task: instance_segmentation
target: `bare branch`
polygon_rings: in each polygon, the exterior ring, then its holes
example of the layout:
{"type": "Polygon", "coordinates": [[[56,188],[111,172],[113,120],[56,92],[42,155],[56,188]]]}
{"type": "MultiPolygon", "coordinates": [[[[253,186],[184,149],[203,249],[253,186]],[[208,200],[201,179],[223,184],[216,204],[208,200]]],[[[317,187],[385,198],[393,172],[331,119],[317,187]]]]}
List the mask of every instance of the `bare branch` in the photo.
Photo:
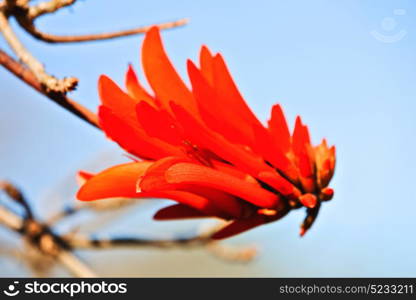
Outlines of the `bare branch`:
{"type": "Polygon", "coordinates": [[[42,64],[34,57],[31,54],[24,46],[17,37],[13,31],[9,24],[8,19],[4,11],[0,9],[0,31],[3,35],[10,46],[20,60],[33,72],[36,78],[48,92],[65,93],[72,90],[76,87],[78,81],[75,77],[70,77],[60,80],[46,73],[42,64]]]}
{"type": "Polygon", "coordinates": [[[73,275],[80,278],[97,277],[97,275],[85,264],[72,253],[68,251],[61,251],[57,258],[58,262],[59,261],[70,270],[73,275]]]}
{"type": "MultiPolygon", "coordinates": [[[[81,261],[71,253],[71,248],[66,244],[64,240],[57,235],[46,225],[39,222],[33,218],[33,215],[22,217],[14,213],[3,206],[0,205],[0,223],[11,229],[21,235],[27,242],[41,253],[58,261],[65,265],[72,274],[79,277],[95,277],[96,275],[81,261]]],[[[24,199],[21,192],[16,187],[9,183],[1,180],[0,185],[0,189],[5,191],[7,195],[22,205],[25,205],[25,200],[19,200],[24,199]]]]}
{"type": "Polygon", "coordinates": [[[104,249],[118,247],[151,247],[162,248],[185,247],[199,246],[207,244],[213,241],[207,236],[199,236],[187,238],[179,238],[168,240],[147,239],[143,238],[132,237],[108,238],[110,239],[98,238],[90,238],[77,235],[76,236],[72,236],[66,240],[71,247],[81,249],[79,248],[90,249],[94,248],[99,249],[104,249]]]}
{"type": "Polygon", "coordinates": [[[81,35],[72,35],[64,36],[56,35],[45,33],[37,29],[33,23],[21,22],[18,17],[19,24],[30,34],[34,37],[42,41],[50,43],[74,43],[95,41],[106,40],[134,35],[142,34],[148,31],[152,26],[157,26],[161,29],[170,29],[182,26],[188,23],[188,19],[181,19],[176,21],[147,26],[139,27],[137,28],[108,33],[93,34],[81,35]]]}
{"type": "Polygon", "coordinates": [[[0,207],[0,223],[1,223],[12,230],[17,231],[21,229],[23,225],[23,221],[20,217],[1,206],[0,207]]]}
{"type": "Polygon", "coordinates": [[[32,20],[42,15],[55,12],[60,9],[64,7],[69,6],[75,3],[77,1],[75,0],[52,0],[48,1],[42,2],[36,5],[30,6],[27,13],[27,18],[32,20]]]}
{"type": "Polygon", "coordinates": [[[254,259],[257,255],[258,251],[255,246],[236,246],[226,245],[222,243],[218,242],[213,242],[207,245],[207,250],[217,257],[227,261],[244,262],[248,262],[254,259]]]}
{"type": "Polygon", "coordinates": [[[12,199],[21,205],[22,205],[28,218],[32,218],[33,214],[31,209],[26,199],[21,191],[15,186],[11,183],[6,181],[0,181],[0,190],[2,190],[12,199]]]}
{"type": "Polygon", "coordinates": [[[90,124],[97,128],[99,128],[97,116],[86,108],[75,101],[60,93],[47,92],[43,88],[41,84],[37,79],[32,71],[26,68],[12,58],[6,53],[0,49],[0,64],[4,66],[8,70],[27,84],[53,101],[65,109],[69,111],[90,124]]]}

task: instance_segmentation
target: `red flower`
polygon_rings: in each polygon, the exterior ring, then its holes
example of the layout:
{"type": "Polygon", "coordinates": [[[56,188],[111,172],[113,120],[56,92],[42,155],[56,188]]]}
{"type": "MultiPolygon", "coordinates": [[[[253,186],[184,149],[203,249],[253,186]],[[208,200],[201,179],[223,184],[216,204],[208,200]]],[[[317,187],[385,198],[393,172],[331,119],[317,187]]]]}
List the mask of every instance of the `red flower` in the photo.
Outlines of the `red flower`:
{"type": "Polygon", "coordinates": [[[153,217],[157,220],[165,220],[201,217],[217,217],[231,222],[212,237],[218,239],[229,237],[259,225],[280,219],[293,209],[307,206],[307,216],[301,228],[302,236],[315,219],[322,201],[331,199],[334,191],[327,187],[334,172],[335,158],[335,147],[328,148],[325,140],[317,147],[312,146],[307,128],[298,116],[292,135],[290,133],[280,104],[274,106],[267,127],[263,126],[249,108],[239,92],[220,54],[212,55],[206,47],[201,48],[199,69],[190,59],[187,64],[192,90],[188,88],[178,75],[165,53],[158,30],[155,26],[146,35],[142,49],[142,61],[144,72],[154,94],[146,92],[130,65],[126,75],[126,92],[122,91],[112,80],[103,75],[99,80],[99,92],[102,103],[99,109],[100,125],[107,135],[133,156],[142,159],[110,168],[96,175],[80,174],[86,181],[77,194],[78,199],[86,201],[115,197],[128,197],[139,198],[146,197],[169,198],[178,203],[159,210],[153,217]]]}

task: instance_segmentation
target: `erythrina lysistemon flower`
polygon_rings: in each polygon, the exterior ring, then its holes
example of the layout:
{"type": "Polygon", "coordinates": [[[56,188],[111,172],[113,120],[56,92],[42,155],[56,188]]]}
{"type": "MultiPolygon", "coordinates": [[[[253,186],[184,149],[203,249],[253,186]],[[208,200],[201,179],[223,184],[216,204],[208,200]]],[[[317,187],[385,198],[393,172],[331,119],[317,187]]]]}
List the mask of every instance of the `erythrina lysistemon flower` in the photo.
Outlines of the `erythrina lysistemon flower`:
{"type": "Polygon", "coordinates": [[[191,89],[180,78],[165,53],[157,26],[146,33],[142,48],[142,63],[144,72],[153,93],[148,92],[140,83],[132,67],[128,69],[126,76],[126,92],[122,91],[112,80],[102,75],[99,80],[99,93],[102,103],[99,109],[100,125],[108,137],[116,142],[134,158],[132,162],[114,166],[95,175],[84,172],[79,172],[84,182],[77,195],[78,199],[88,201],[114,197],[149,198],[168,198],[178,203],[159,210],[153,217],[157,220],[165,220],[208,217],[217,217],[230,222],[212,236],[216,239],[226,238],[263,224],[278,220],[294,209],[306,207],[307,215],[301,227],[301,236],[311,226],[316,217],[322,202],[332,198],[333,190],[327,186],[334,172],[335,160],[335,148],[327,146],[326,140],[316,147],[311,145],[308,129],[297,116],[292,135],[289,130],[280,104],[273,106],[268,126],[264,126],[250,110],[237,88],[220,54],[212,55],[205,45],[201,48],[199,67],[188,59],[187,66],[191,89]]]}

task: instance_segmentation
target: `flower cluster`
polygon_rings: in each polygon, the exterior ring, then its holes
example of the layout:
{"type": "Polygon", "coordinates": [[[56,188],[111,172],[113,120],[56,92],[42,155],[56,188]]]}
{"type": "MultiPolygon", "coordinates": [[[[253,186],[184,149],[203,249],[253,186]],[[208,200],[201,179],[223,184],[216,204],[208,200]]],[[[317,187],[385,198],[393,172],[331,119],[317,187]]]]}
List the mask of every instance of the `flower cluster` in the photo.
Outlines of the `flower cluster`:
{"type": "Polygon", "coordinates": [[[147,198],[165,198],[173,200],[177,203],[162,209],[153,216],[157,220],[165,220],[206,217],[217,217],[230,222],[212,236],[216,239],[226,238],[263,224],[278,220],[293,209],[306,207],[307,215],[301,227],[301,236],[311,226],[316,217],[322,202],[332,198],[333,190],[327,186],[334,172],[335,160],[335,147],[329,147],[324,139],[317,147],[311,144],[308,129],[297,116],[293,132],[290,132],[280,105],[273,106],[267,126],[263,125],[250,110],[237,88],[220,54],[213,55],[204,45],[201,49],[199,67],[188,59],[187,68],[192,89],[188,88],[174,69],[164,50],[158,28],[154,27],[146,34],[142,48],[142,63],[144,72],[153,93],[149,93],[140,83],[131,65],[126,73],[126,93],[107,77],[102,75],[99,80],[99,92],[102,103],[99,109],[100,126],[109,137],[135,158],[132,162],[114,166],[95,175],[84,172],[79,173],[85,182],[77,194],[78,199],[85,201],[116,197],[147,198]]]}

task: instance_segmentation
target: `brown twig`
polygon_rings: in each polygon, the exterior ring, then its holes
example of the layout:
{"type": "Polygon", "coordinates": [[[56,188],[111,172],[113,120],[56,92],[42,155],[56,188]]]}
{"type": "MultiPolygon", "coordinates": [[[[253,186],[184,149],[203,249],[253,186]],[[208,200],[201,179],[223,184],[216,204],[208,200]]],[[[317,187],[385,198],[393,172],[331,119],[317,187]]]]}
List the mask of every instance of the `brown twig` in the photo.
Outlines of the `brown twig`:
{"type": "MultiPolygon", "coordinates": [[[[16,55],[27,68],[12,58],[0,49],[0,64],[26,83],[62,107],[71,112],[95,127],[99,128],[97,116],[81,105],[66,96],[67,92],[72,90],[76,87],[78,80],[73,77],[58,79],[48,74],[41,63],[27,50],[14,33],[9,23],[9,16],[15,17],[21,27],[33,36],[43,41],[54,43],[82,42],[109,39],[126,36],[144,33],[152,27],[150,26],[141,27],[133,29],[109,33],[75,36],[59,36],[42,33],[35,27],[34,22],[36,18],[42,15],[55,12],[61,8],[71,5],[77,0],[53,0],[42,2],[36,5],[29,6],[29,0],[4,0],[0,2],[0,31],[16,55]]],[[[187,23],[187,19],[182,19],[177,21],[158,24],[161,29],[166,29],[181,26],[187,23]]]]}
{"type": "Polygon", "coordinates": [[[52,92],[65,94],[67,92],[73,90],[76,86],[78,82],[77,78],[71,77],[65,78],[60,80],[46,73],[44,68],[42,64],[29,52],[19,40],[9,24],[7,12],[7,8],[5,9],[0,9],[0,31],[11,48],[17,56],[33,73],[36,78],[41,84],[44,89],[48,92],[52,92]]]}
{"type": "Polygon", "coordinates": [[[53,13],[62,8],[74,4],[77,0],[52,0],[43,2],[36,5],[30,6],[27,1],[20,2],[10,1],[7,6],[9,13],[15,17],[21,27],[34,37],[42,41],[50,43],[69,43],[86,42],[104,40],[146,33],[152,26],[157,26],[161,29],[170,29],[182,26],[188,23],[188,19],[185,18],[170,22],[161,23],[148,26],[144,26],[131,29],[107,33],[79,35],[71,35],[63,36],[45,33],[36,28],[35,21],[39,16],[46,14],[53,13]]]}
{"type": "Polygon", "coordinates": [[[70,6],[76,2],[76,0],[49,0],[51,1],[46,1],[39,3],[39,4],[28,7],[27,16],[28,19],[33,20],[36,18],[45,14],[53,13],[60,9],[64,7],[70,6]]]}
{"type": "Polygon", "coordinates": [[[6,53],[0,49],[0,64],[4,66],[8,70],[27,84],[59,105],[95,127],[99,128],[97,116],[86,108],[80,104],[64,95],[60,93],[48,92],[43,88],[41,83],[37,79],[33,72],[23,66],[12,58],[6,53]]]}
{"type": "Polygon", "coordinates": [[[184,25],[188,23],[188,19],[181,19],[176,21],[163,23],[131,29],[114,32],[106,33],[93,34],[79,35],[70,35],[64,36],[56,35],[45,33],[37,29],[33,23],[29,24],[20,21],[19,24],[30,34],[34,37],[42,41],[49,43],[73,43],[86,42],[106,40],[140,34],[147,32],[152,26],[157,26],[161,29],[169,29],[178,27],[184,25]]]}

